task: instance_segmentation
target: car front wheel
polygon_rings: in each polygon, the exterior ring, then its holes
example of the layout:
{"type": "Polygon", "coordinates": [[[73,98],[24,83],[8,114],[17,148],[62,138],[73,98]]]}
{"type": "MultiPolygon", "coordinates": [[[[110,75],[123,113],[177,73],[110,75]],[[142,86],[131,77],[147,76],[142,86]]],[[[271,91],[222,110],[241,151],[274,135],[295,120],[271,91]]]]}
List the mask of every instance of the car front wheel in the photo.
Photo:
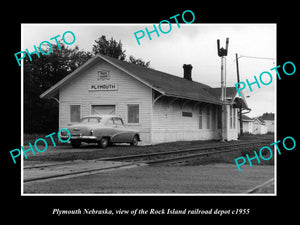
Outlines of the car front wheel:
{"type": "Polygon", "coordinates": [[[101,138],[101,139],[98,143],[101,148],[106,148],[109,144],[109,139],[105,137],[101,138]]]}
{"type": "Polygon", "coordinates": [[[131,146],[137,146],[138,144],[138,137],[136,134],[133,138],[131,144],[130,142],[131,146]]]}

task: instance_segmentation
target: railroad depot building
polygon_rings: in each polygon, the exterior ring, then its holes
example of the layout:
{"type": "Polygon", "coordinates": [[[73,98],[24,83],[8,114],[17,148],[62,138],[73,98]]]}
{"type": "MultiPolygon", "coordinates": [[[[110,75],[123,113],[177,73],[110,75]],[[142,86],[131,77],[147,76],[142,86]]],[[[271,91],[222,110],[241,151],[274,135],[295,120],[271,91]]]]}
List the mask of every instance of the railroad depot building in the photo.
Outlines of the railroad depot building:
{"type": "Polygon", "coordinates": [[[59,106],[59,129],[66,127],[70,124],[78,122],[81,117],[93,114],[114,114],[122,117],[126,126],[140,131],[142,144],[150,144],[188,140],[205,140],[220,139],[233,140],[238,139],[238,124],[237,107],[248,109],[244,96],[239,97],[234,87],[226,87],[226,103],[222,114],[221,88],[213,88],[204,84],[192,81],[192,65],[183,65],[184,77],[180,77],[169,74],[102,55],[97,55],[92,58],[40,95],[41,98],[52,98],[58,96],[59,106]],[[222,130],[222,115],[225,122],[222,130]]]}

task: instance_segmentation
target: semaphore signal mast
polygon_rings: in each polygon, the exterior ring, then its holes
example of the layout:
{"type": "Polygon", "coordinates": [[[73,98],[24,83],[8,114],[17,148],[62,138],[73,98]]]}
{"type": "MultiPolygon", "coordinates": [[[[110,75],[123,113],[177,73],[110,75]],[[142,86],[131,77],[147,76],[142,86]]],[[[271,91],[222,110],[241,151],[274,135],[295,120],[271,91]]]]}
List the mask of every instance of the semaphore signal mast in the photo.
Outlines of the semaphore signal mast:
{"type": "MultiPolygon", "coordinates": [[[[224,101],[226,98],[226,80],[225,76],[226,72],[224,68],[224,59],[226,64],[226,60],[225,56],[227,56],[228,50],[229,39],[227,36],[226,41],[226,49],[222,48],[220,48],[220,41],[219,39],[217,40],[218,56],[221,57],[221,101],[224,101]]],[[[225,66],[226,69],[226,65],[225,66]]]]}
{"type": "Polygon", "coordinates": [[[226,57],[228,53],[228,49],[229,39],[227,36],[226,41],[226,48],[220,48],[220,41],[221,40],[217,39],[217,52],[219,57],[221,57],[221,93],[222,111],[222,135],[221,133],[222,137],[221,140],[223,141],[227,140],[227,131],[226,133],[227,125],[227,117],[226,98],[226,60],[225,56],[226,57]],[[225,62],[225,70],[224,67],[224,60],[225,62]]]}

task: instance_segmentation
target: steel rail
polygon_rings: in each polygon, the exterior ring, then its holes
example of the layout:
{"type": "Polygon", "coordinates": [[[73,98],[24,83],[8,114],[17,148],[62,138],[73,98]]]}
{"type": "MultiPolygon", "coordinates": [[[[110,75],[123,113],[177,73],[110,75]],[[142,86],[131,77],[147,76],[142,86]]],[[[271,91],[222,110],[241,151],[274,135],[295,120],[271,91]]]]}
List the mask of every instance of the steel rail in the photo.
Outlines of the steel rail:
{"type": "Polygon", "coordinates": [[[38,177],[26,179],[25,178],[23,182],[26,183],[36,181],[47,180],[51,179],[56,178],[68,177],[74,175],[88,175],[92,173],[96,173],[102,171],[108,171],[113,169],[124,168],[128,168],[140,166],[142,165],[132,164],[127,164],[125,165],[121,165],[104,168],[90,169],[78,171],[72,172],[63,173],[63,174],[50,175],[42,177],[38,177]]]}
{"type": "MultiPolygon", "coordinates": [[[[115,166],[104,168],[100,168],[83,170],[54,175],[49,175],[44,177],[40,177],[25,179],[24,182],[25,183],[36,181],[46,180],[74,176],[83,175],[100,172],[101,171],[108,171],[112,169],[124,168],[128,168],[142,166],[146,166],[164,163],[166,163],[194,158],[202,157],[214,154],[220,154],[228,152],[236,151],[241,146],[252,144],[262,144],[267,141],[261,141],[259,142],[252,142],[233,144],[220,145],[208,146],[199,148],[195,148],[182,150],[162,152],[154,153],[133,155],[127,156],[116,157],[106,158],[101,158],[93,161],[114,161],[118,160],[142,158],[152,156],[160,156],[176,154],[187,153],[192,153],[197,151],[201,151],[203,152],[192,154],[188,154],[180,156],[170,157],[151,160],[146,160],[130,164],[115,166]],[[214,151],[212,150],[218,148],[231,148],[223,150],[214,151]],[[209,150],[204,152],[203,150],[209,150]]],[[[43,167],[42,165],[40,166],[36,166],[30,167],[33,168],[43,167]]],[[[27,167],[23,169],[31,169],[27,167]]],[[[45,167],[50,166],[46,164],[45,167]]],[[[58,165],[62,165],[59,162],[58,165]]]]}
{"type": "Polygon", "coordinates": [[[120,156],[114,157],[100,158],[99,161],[112,161],[123,160],[134,159],[152,156],[161,156],[165,155],[178,154],[183,153],[200,151],[213,149],[220,148],[226,148],[237,147],[252,144],[256,144],[256,145],[265,143],[267,141],[256,142],[258,141],[254,142],[250,142],[234,144],[218,145],[210,146],[206,146],[188,149],[181,150],[177,150],[160,152],[151,153],[141,154],[132,155],[120,156]]]}
{"type": "Polygon", "coordinates": [[[246,193],[255,193],[259,191],[260,189],[268,186],[274,183],[275,179],[274,181],[274,178],[272,178],[263,183],[254,187],[254,188],[247,190],[246,193]]]}
{"type": "Polygon", "coordinates": [[[167,158],[154,160],[145,162],[146,163],[149,165],[152,165],[157,164],[170,162],[174,161],[183,160],[194,158],[194,159],[200,157],[207,156],[215,154],[220,154],[228,152],[230,152],[238,150],[238,148],[230,148],[232,149],[217,151],[205,152],[194,154],[190,154],[182,156],[167,158]]]}

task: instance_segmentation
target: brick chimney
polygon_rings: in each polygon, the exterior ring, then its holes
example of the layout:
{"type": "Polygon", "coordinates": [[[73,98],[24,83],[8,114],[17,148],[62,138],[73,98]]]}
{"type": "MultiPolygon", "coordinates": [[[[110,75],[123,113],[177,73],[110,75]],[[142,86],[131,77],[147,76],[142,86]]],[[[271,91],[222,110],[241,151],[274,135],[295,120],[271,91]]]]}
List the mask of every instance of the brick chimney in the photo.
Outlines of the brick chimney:
{"type": "Polygon", "coordinates": [[[185,64],[183,65],[184,73],[184,79],[186,79],[192,81],[192,76],[191,72],[192,68],[193,68],[191,64],[185,64]]]}

